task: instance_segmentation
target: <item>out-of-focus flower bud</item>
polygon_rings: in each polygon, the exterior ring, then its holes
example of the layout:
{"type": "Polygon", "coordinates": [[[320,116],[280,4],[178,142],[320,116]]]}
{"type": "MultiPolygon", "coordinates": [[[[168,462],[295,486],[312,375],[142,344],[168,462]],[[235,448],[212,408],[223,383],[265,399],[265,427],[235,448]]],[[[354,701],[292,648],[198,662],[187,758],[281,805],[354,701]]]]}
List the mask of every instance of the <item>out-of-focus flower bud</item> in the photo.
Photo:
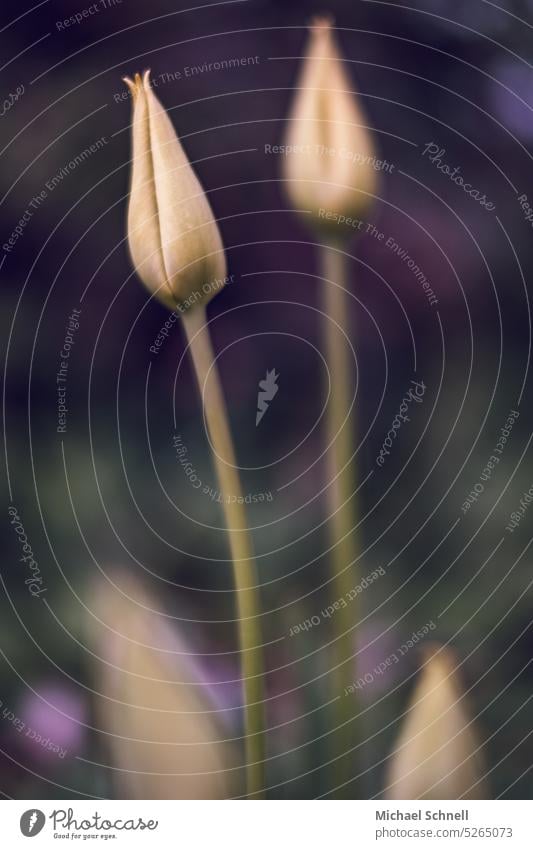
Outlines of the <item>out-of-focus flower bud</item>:
{"type": "Polygon", "coordinates": [[[89,619],[89,636],[96,660],[96,673],[93,677],[97,704],[98,727],[104,732],[98,740],[108,748],[108,759],[118,798],[151,799],[216,799],[229,797],[236,790],[235,753],[232,744],[226,742],[220,715],[208,682],[177,627],[156,612],[157,602],[146,591],[143,585],[129,576],[120,575],[120,592],[107,582],[93,586],[87,605],[92,614],[89,619]]]}
{"type": "Polygon", "coordinates": [[[125,79],[133,97],[133,114],[132,131],[133,139],[132,172],[128,216],[128,242],[134,265],[143,283],[170,309],[183,308],[201,303],[205,305],[221,287],[226,275],[226,261],[220,233],[208,200],[191,166],[166,112],[152,91],[147,70],[142,77],[136,73],[134,80],[125,79]]]}
{"type": "Polygon", "coordinates": [[[312,212],[312,222],[316,229],[341,239],[346,228],[339,227],[338,216],[360,217],[368,208],[377,187],[377,172],[375,166],[375,151],[364,113],[347,72],[332,29],[332,21],[327,18],[316,18],[311,24],[309,42],[292,110],[285,142],[285,168],[286,188],[294,207],[312,212]]]}
{"type": "Polygon", "coordinates": [[[460,684],[457,678],[455,658],[450,650],[434,645],[426,651],[426,658],[389,766],[385,792],[388,799],[489,799],[475,730],[469,716],[460,684]]]}

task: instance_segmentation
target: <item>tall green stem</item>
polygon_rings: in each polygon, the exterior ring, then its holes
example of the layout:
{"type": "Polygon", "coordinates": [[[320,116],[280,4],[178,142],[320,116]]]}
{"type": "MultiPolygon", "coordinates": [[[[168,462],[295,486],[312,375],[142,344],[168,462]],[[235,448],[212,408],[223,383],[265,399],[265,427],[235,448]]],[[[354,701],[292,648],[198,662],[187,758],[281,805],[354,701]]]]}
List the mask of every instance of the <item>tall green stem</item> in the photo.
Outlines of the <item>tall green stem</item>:
{"type": "Polygon", "coordinates": [[[355,442],[354,419],[349,412],[352,399],[353,375],[353,362],[348,341],[351,337],[348,319],[350,304],[347,292],[346,256],[333,243],[321,246],[322,272],[322,295],[324,345],[331,383],[331,392],[326,413],[328,476],[328,497],[332,576],[332,601],[343,598],[348,603],[345,607],[341,605],[332,618],[335,633],[334,650],[334,676],[335,686],[340,698],[335,702],[336,754],[339,759],[334,765],[334,780],[339,789],[338,796],[346,795],[348,787],[341,787],[356,771],[354,754],[344,755],[354,744],[357,730],[353,718],[356,708],[353,695],[345,695],[345,689],[354,681],[354,637],[358,611],[349,595],[356,582],[355,560],[359,551],[354,526],[357,513],[353,454],[355,442]]]}
{"type": "Polygon", "coordinates": [[[244,692],[244,723],[246,760],[247,794],[256,798],[262,797],[265,788],[264,773],[265,750],[264,736],[263,679],[262,648],[257,570],[242,497],[242,489],[228,419],[227,410],[206,322],[205,309],[198,305],[182,316],[198,384],[203,400],[205,414],[213,450],[213,454],[222,500],[233,563],[238,621],[238,630],[244,692]]]}

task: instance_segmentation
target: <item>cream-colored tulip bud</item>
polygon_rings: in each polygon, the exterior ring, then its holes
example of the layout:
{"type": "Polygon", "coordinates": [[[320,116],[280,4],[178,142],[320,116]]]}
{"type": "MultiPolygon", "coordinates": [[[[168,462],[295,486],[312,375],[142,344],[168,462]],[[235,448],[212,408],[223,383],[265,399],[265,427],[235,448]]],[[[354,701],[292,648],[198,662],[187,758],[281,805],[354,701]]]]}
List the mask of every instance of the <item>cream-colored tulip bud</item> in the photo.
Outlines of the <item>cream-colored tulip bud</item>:
{"type": "Polygon", "coordinates": [[[286,136],[284,154],[286,187],[293,207],[312,212],[312,223],[318,231],[332,233],[338,239],[342,239],[345,228],[338,224],[339,216],[358,218],[368,209],[377,186],[377,178],[375,150],[364,112],[347,71],[332,29],[332,21],[327,18],[316,18],[311,24],[308,48],[299,80],[286,136]]]}
{"type": "Polygon", "coordinates": [[[226,260],[219,230],[206,195],[188,160],[167,113],[153,93],[147,70],[142,77],[136,73],[134,80],[125,78],[133,99],[132,135],[133,139],[132,172],[128,216],[128,239],[130,251],[137,273],[148,289],[171,309],[185,309],[199,302],[205,305],[221,287],[226,276],[226,260]]]}
{"type": "Polygon", "coordinates": [[[435,644],[426,653],[426,659],[414,692],[406,718],[391,759],[386,782],[385,796],[390,799],[486,799],[488,791],[485,781],[479,742],[469,715],[456,670],[457,663],[452,652],[435,644]]]}
{"type": "Polygon", "coordinates": [[[94,685],[98,727],[102,732],[98,739],[105,752],[117,798],[150,799],[211,799],[228,798],[237,792],[236,778],[238,771],[233,744],[223,739],[233,735],[223,731],[220,705],[187,644],[180,634],[179,626],[163,614],[157,614],[158,601],[145,590],[142,583],[129,576],[120,575],[120,590],[103,581],[95,584],[89,594],[87,606],[91,614],[88,620],[88,634],[95,664],[94,685]]]}

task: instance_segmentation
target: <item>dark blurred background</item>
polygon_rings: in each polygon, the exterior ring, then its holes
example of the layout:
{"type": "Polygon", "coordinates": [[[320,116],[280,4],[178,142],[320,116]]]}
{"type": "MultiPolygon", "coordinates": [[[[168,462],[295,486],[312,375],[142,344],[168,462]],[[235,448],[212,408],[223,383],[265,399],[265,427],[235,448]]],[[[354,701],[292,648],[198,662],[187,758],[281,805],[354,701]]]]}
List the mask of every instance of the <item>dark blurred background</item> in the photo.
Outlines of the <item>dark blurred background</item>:
{"type": "MultiPolygon", "coordinates": [[[[64,29],[56,25],[91,4],[53,1],[38,3],[2,2],[0,34],[3,113],[0,121],[2,246],[26,214],[27,219],[11,250],[1,249],[0,317],[5,368],[5,496],[0,633],[0,790],[5,797],[42,798],[116,795],[91,697],[98,671],[90,651],[90,580],[100,572],[113,583],[122,570],[144,577],[214,683],[238,679],[231,572],[219,504],[192,486],[177,459],[173,439],[179,433],[201,483],[216,488],[197,394],[180,327],[176,325],[156,356],[149,350],[168,314],[149,297],[133,272],[124,238],[130,162],[130,107],[121,77],[148,67],[219,219],[233,280],[210,304],[209,315],[247,494],[270,494],[249,507],[260,572],[268,669],[269,781],[272,796],[295,798],[328,794],[332,777],[320,767],[328,758],[328,701],[335,696],[327,672],[331,621],[291,638],[289,629],[330,602],[322,489],[326,477],[319,419],[325,399],[319,322],[320,290],[317,240],[290,209],[283,191],[281,157],[265,154],[265,145],[282,143],[308,22],[313,13],[330,10],[381,157],[393,164],[367,217],[422,268],[439,302],[431,306],[408,264],[367,233],[350,244],[353,338],[357,359],[357,423],[361,553],[359,578],[382,566],[386,574],[361,593],[354,679],[372,670],[429,621],[436,623],[431,638],[453,646],[481,740],[493,797],[529,798],[531,791],[531,508],[512,533],[505,528],[532,483],[529,283],[533,266],[533,234],[522,205],[533,201],[532,2],[469,0],[282,2],[266,0],[196,4],[118,0],[64,29]],[[426,383],[426,391],[381,470],[374,461],[412,378],[426,383]],[[81,310],[68,368],[66,432],[59,434],[56,375],[71,310],[81,310]],[[442,158],[496,206],[489,212],[421,154],[430,141],[446,151],[442,158]],[[520,412],[499,463],[468,512],[461,507],[484,471],[511,410],[520,412]],[[43,593],[32,598],[9,505],[15,507],[40,570],[43,593]],[[279,392],[259,428],[255,426],[258,383],[272,367],[279,373],[279,392]],[[254,56],[245,66],[191,73],[192,66],[254,56]],[[66,752],[48,751],[19,728],[22,722],[66,752]],[[73,160],[100,140],[97,149],[72,168],[73,160]]],[[[415,647],[386,675],[377,677],[361,692],[366,796],[380,794],[385,765],[420,662],[415,647]]],[[[214,684],[234,720],[239,684],[214,684]]]]}

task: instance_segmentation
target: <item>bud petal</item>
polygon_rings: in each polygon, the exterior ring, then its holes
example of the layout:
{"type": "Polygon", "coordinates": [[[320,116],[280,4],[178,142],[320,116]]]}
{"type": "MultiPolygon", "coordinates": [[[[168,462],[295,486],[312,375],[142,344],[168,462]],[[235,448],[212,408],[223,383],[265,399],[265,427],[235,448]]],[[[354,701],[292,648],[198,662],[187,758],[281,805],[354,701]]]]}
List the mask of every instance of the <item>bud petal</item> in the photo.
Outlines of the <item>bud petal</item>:
{"type": "MultiPolygon", "coordinates": [[[[348,75],[328,18],[317,18],[311,24],[309,42],[289,123],[286,140],[285,173],[289,197],[295,207],[312,211],[315,217],[321,209],[348,216],[358,216],[366,210],[376,189],[375,151],[370,133],[366,127],[367,122],[358,98],[353,92],[353,84],[348,75]]],[[[318,226],[331,229],[339,226],[316,216],[318,226]]]]}
{"type": "Polygon", "coordinates": [[[452,652],[434,645],[428,655],[413,694],[410,706],[390,762],[386,784],[386,794],[389,799],[488,799],[475,730],[468,716],[464,698],[455,670],[457,665],[452,652]]]}
{"type": "Polygon", "coordinates": [[[226,262],[221,237],[208,200],[191,166],[166,112],[152,91],[147,70],[142,78],[137,73],[134,80],[125,79],[133,98],[132,136],[133,140],[132,171],[128,216],[128,239],[131,256],[139,276],[148,289],[171,309],[181,306],[193,295],[202,295],[201,302],[205,305],[221,285],[209,287],[210,283],[225,280],[226,262]]]}

